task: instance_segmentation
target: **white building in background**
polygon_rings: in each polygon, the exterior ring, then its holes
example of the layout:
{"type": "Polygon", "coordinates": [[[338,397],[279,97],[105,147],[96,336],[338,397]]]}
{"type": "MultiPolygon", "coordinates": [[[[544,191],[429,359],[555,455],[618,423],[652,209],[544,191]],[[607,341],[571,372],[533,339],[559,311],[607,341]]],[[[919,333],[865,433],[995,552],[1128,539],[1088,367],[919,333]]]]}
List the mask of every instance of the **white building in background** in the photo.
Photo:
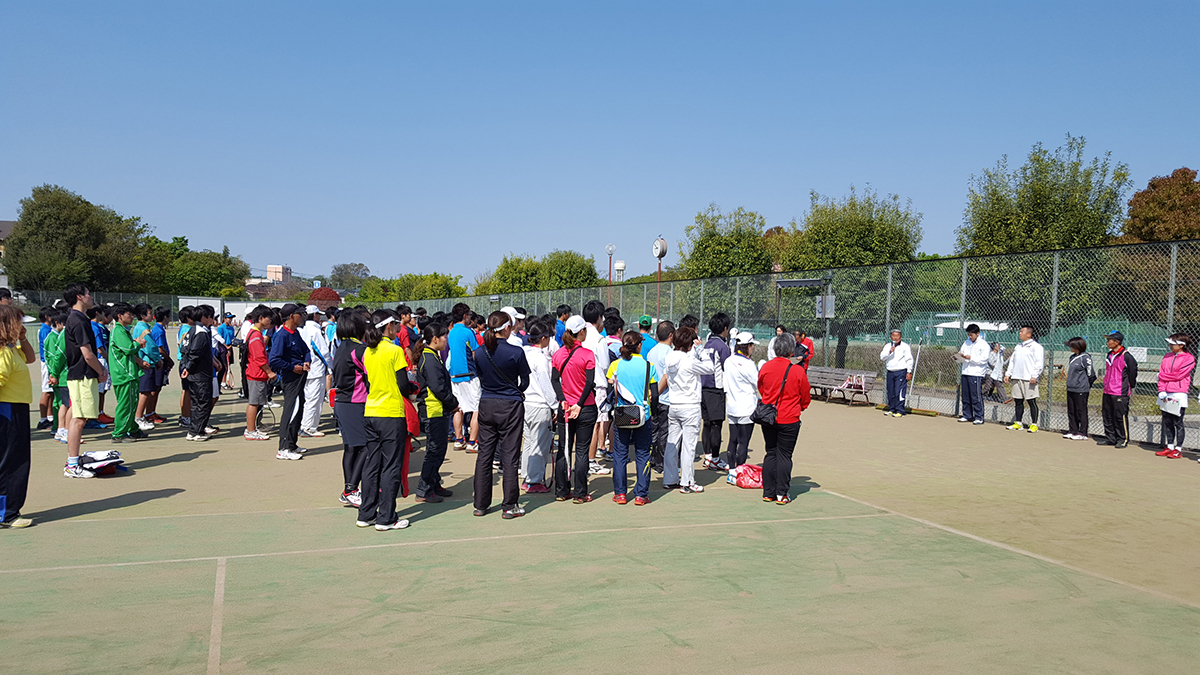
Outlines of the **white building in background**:
{"type": "Polygon", "coordinates": [[[267,265],[267,279],[277,284],[288,283],[292,281],[292,271],[289,265],[267,265]]]}

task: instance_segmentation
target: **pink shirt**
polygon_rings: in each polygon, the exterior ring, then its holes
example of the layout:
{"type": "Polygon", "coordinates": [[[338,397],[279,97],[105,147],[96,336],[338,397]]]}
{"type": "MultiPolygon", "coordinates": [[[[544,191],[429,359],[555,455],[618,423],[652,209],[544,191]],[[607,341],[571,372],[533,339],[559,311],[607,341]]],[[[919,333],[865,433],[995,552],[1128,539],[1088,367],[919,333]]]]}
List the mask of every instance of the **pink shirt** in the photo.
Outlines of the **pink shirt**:
{"type": "Polygon", "coordinates": [[[1176,354],[1172,353],[1165,355],[1162,361],[1158,377],[1159,391],[1169,393],[1187,393],[1191,383],[1192,372],[1196,362],[1195,357],[1186,352],[1176,354]]]}
{"type": "MultiPolygon", "coordinates": [[[[575,347],[570,350],[563,348],[556,351],[552,359],[552,365],[555,370],[559,371],[564,398],[567,406],[575,405],[583,391],[587,379],[586,371],[596,367],[595,356],[591,349],[583,347],[582,343],[578,343],[575,347]],[[563,366],[566,362],[566,368],[564,373],[563,366]]],[[[595,405],[595,397],[593,393],[584,401],[583,405],[595,405]]]]}

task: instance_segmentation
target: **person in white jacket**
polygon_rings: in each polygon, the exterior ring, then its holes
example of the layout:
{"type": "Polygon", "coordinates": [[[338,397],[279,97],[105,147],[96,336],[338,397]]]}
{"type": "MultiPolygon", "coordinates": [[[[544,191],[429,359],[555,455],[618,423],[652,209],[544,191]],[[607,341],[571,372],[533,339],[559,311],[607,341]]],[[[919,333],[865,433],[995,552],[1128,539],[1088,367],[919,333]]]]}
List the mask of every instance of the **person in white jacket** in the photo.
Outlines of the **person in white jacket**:
{"type": "Polygon", "coordinates": [[[880,358],[884,363],[886,370],[886,377],[887,407],[884,414],[896,417],[903,417],[906,413],[905,395],[908,381],[911,381],[914,362],[911,346],[902,340],[902,332],[898,329],[893,329],[890,334],[891,340],[881,349],[880,358]]]}
{"type": "Polygon", "coordinates": [[[666,375],[660,389],[671,389],[671,402],[668,418],[669,429],[667,447],[665,452],[663,482],[667,489],[677,489],[684,494],[703,492],[703,487],[695,482],[695,452],[701,428],[701,391],[700,376],[714,374],[714,361],[708,350],[700,347],[697,332],[688,326],[676,329],[673,339],[674,351],[668,354],[666,361],[666,375]]]}
{"type": "Polygon", "coordinates": [[[987,342],[980,337],[980,327],[973,323],[966,327],[967,339],[962,345],[958,356],[961,363],[961,388],[962,410],[959,422],[971,422],[977,425],[983,425],[984,411],[982,392],[982,380],[987,371],[990,348],[987,342]]]}
{"type": "Polygon", "coordinates": [[[1027,325],[1022,325],[1019,331],[1020,342],[1014,348],[1005,372],[1004,382],[1011,385],[1010,393],[1014,401],[1014,416],[1012,424],[1008,428],[1012,430],[1022,430],[1025,403],[1029,404],[1031,424],[1026,428],[1031,434],[1038,431],[1039,408],[1037,400],[1039,396],[1038,382],[1044,368],[1044,348],[1033,337],[1033,328],[1027,325]]]}
{"type": "Polygon", "coordinates": [[[757,342],[751,332],[739,332],[735,338],[735,352],[725,361],[724,368],[723,386],[726,396],[726,415],[729,423],[730,437],[727,452],[727,464],[731,470],[746,463],[754,425],[750,418],[759,402],[757,390],[758,369],[754,362],[749,358],[757,342]]]}
{"type": "Polygon", "coordinates": [[[324,432],[319,431],[320,414],[324,403],[327,387],[331,378],[331,368],[332,356],[325,332],[319,320],[320,311],[315,305],[308,305],[305,311],[309,318],[298,331],[310,352],[311,363],[304,389],[304,405],[299,435],[306,437],[324,437],[324,432]]]}
{"type": "Polygon", "coordinates": [[[545,351],[553,337],[553,326],[539,319],[528,324],[528,345],[523,347],[530,370],[530,386],[525,390],[523,443],[520,470],[525,482],[522,486],[526,493],[548,493],[549,489],[545,485],[546,464],[553,438],[554,426],[554,409],[557,404],[557,397],[551,382],[551,362],[545,351]]]}

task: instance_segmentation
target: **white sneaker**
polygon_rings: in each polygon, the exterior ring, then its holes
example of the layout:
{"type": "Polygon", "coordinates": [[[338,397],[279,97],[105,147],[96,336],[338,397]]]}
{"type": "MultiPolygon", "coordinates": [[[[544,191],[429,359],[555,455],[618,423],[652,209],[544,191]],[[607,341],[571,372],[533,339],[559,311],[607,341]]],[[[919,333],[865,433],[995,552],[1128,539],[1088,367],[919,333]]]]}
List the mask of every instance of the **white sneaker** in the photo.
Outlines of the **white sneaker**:
{"type": "Polygon", "coordinates": [[[72,466],[67,464],[64,468],[64,476],[70,478],[94,478],[94,473],[77,465],[72,466]]]}
{"type": "Polygon", "coordinates": [[[611,474],[611,469],[605,467],[597,462],[591,462],[589,466],[589,475],[607,475],[611,474]]]}
{"type": "Polygon", "coordinates": [[[207,435],[212,435],[218,433],[219,429],[210,426],[206,426],[203,432],[207,435]]]}
{"type": "Polygon", "coordinates": [[[153,423],[143,419],[139,419],[136,421],[138,428],[142,431],[150,431],[156,427],[153,423]]]}
{"type": "Polygon", "coordinates": [[[246,430],[243,435],[245,439],[253,441],[264,440],[268,440],[269,436],[263,432],[259,431],[260,430],[250,431],[246,430]]]}
{"type": "Polygon", "coordinates": [[[398,519],[397,521],[389,525],[376,523],[374,528],[378,531],[386,531],[391,530],[404,529],[408,527],[410,523],[407,519],[398,519]]]}
{"type": "Polygon", "coordinates": [[[55,440],[60,441],[58,442],[66,443],[68,439],[67,432],[66,428],[60,428],[55,434],[55,440]]]}
{"type": "Polygon", "coordinates": [[[975,425],[982,425],[985,423],[981,420],[976,420],[972,423],[975,425]]]}
{"type": "Polygon", "coordinates": [[[278,408],[282,407],[281,404],[277,403],[273,401],[268,401],[265,405],[269,408],[278,408]]]}
{"type": "Polygon", "coordinates": [[[957,421],[961,423],[969,422],[972,421],[965,417],[959,417],[957,421]]]}
{"type": "Polygon", "coordinates": [[[293,450],[293,452],[294,452],[302,455],[308,451],[308,449],[303,447],[298,447],[293,450]]]}
{"type": "Polygon", "coordinates": [[[302,455],[299,453],[287,450],[279,450],[277,453],[276,458],[282,460],[298,460],[302,458],[302,455]]]}
{"type": "Polygon", "coordinates": [[[1067,439],[1069,439],[1073,440],[1074,438],[1073,434],[1068,433],[1064,433],[1063,435],[1062,433],[1062,438],[1067,439]]]}
{"type": "Polygon", "coordinates": [[[188,433],[186,437],[186,441],[193,441],[202,442],[208,440],[208,435],[195,435],[188,433]]]}
{"type": "Polygon", "coordinates": [[[339,502],[345,505],[351,505],[357,507],[361,506],[361,493],[358,489],[349,493],[342,492],[339,498],[339,502]]]}
{"type": "Polygon", "coordinates": [[[368,521],[356,520],[356,526],[360,528],[364,528],[369,527],[376,524],[375,518],[368,521]]]}
{"type": "Polygon", "coordinates": [[[327,434],[318,430],[301,430],[300,435],[304,437],[311,437],[316,438],[323,437],[327,434]]]}

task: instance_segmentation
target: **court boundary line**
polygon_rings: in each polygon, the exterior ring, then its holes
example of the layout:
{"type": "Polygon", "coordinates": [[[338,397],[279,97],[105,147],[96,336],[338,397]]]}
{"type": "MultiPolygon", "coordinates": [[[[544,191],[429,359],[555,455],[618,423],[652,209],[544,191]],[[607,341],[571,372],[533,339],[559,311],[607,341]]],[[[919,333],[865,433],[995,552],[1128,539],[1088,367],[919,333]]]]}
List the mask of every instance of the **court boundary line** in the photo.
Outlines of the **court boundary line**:
{"type": "Polygon", "coordinates": [[[208,675],[219,675],[221,659],[221,645],[223,626],[223,612],[227,563],[227,558],[221,556],[217,561],[212,619],[207,670],[208,675]]]}
{"type": "Polygon", "coordinates": [[[524,533],[445,539],[390,542],[390,543],[270,552],[203,556],[185,558],[57,566],[38,568],[0,569],[0,574],[15,574],[82,570],[196,562],[220,561],[303,555],[326,554],[419,546],[466,543],[560,536],[579,536],[593,534],[670,530],[734,526],[826,521],[884,517],[891,517],[897,515],[878,508],[879,513],[775,519],[680,524],[638,527],[605,528],[561,531],[524,533]]]}
{"type": "Polygon", "coordinates": [[[824,488],[819,489],[824,492],[864,506],[877,509],[891,515],[906,519],[936,529],[1056,566],[1100,580],[1145,593],[1195,609],[1200,610],[1200,603],[1177,597],[1169,594],[1076,566],[1072,564],[1007,544],[989,539],[964,531],[878,505],[824,488]]]}

